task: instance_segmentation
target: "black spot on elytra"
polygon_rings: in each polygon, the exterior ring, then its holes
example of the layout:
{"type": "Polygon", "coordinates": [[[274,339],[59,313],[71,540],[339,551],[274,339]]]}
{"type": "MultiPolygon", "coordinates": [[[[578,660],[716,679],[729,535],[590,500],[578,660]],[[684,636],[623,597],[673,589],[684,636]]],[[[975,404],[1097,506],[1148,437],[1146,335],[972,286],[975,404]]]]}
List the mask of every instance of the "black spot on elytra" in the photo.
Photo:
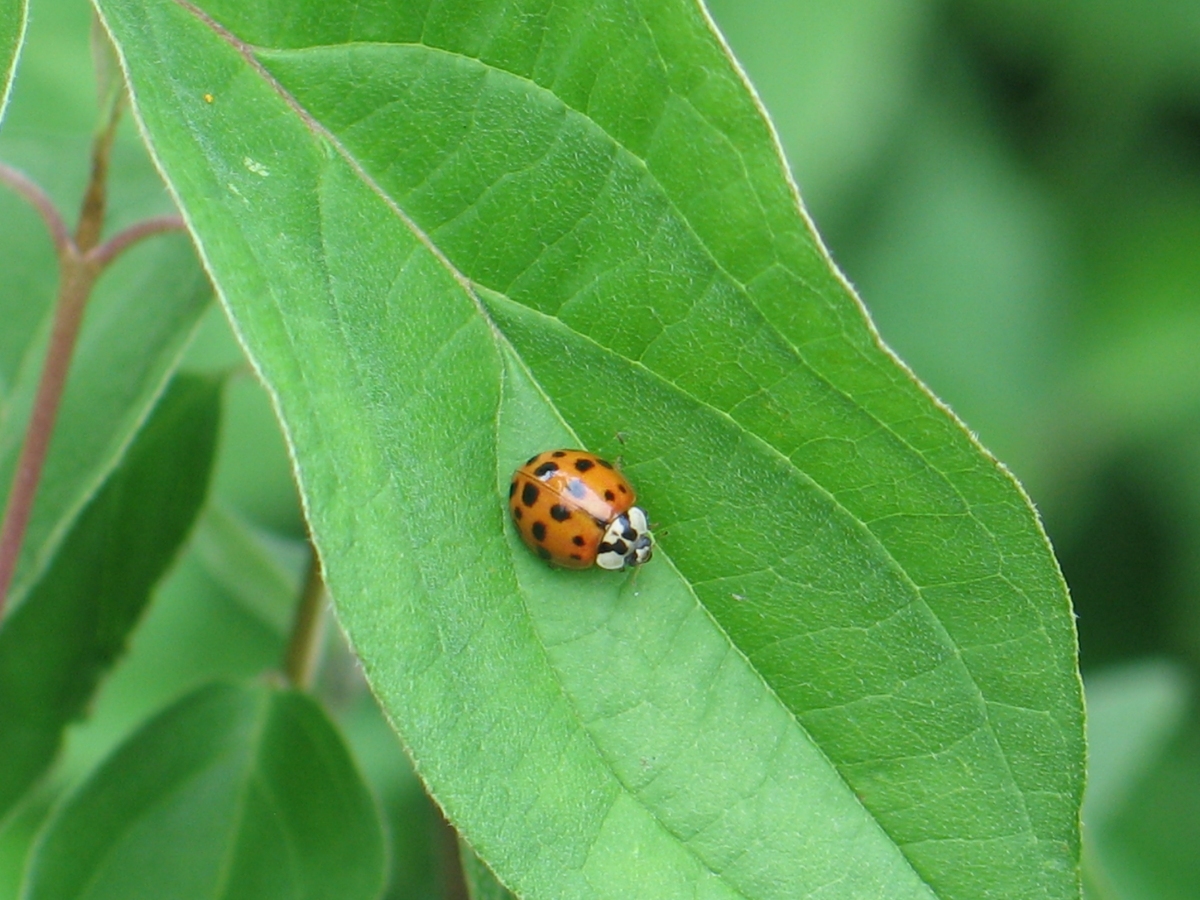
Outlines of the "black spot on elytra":
{"type": "Polygon", "coordinates": [[[538,478],[544,480],[552,473],[558,471],[559,467],[558,464],[552,461],[547,461],[536,468],[533,474],[538,478]]]}
{"type": "Polygon", "coordinates": [[[549,511],[552,518],[559,522],[565,521],[571,517],[571,511],[561,504],[554,504],[549,511]]]}
{"type": "Polygon", "coordinates": [[[522,491],[521,498],[525,506],[532,507],[537,501],[540,491],[538,487],[531,483],[526,483],[522,491]]]}
{"type": "Polygon", "coordinates": [[[609,469],[613,469],[613,465],[608,461],[603,459],[597,458],[595,462],[604,467],[609,469]]]}
{"type": "Polygon", "coordinates": [[[581,473],[585,473],[594,467],[595,463],[591,459],[585,458],[581,458],[575,461],[574,466],[577,471],[581,473]]]}
{"type": "Polygon", "coordinates": [[[618,484],[618,490],[623,494],[629,493],[628,492],[625,486],[621,484],[618,484]]]}
{"type": "Polygon", "coordinates": [[[541,454],[536,454],[531,457],[526,461],[525,465],[527,466],[532,465],[539,457],[540,459],[541,454]]]}
{"type": "Polygon", "coordinates": [[[544,560],[551,560],[551,553],[544,547],[538,547],[537,550],[538,555],[544,560]]]}
{"type": "Polygon", "coordinates": [[[560,450],[558,451],[554,451],[551,455],[555,458],[561,458],[566,456],[568,454],[564,451],[560,450]]]}
{"type": "Polygon", "coordinates": [[[538,521],[532,524],[531,531],[535,539],[540,542],[544,541],[546,537],[546,525],[542,522],[538,521]]]}
{"type": "Polygon", "coordinates": [[[513,506],[513,514],[516,520],[520,520],[523,516],[523,510],[518,506],[513,506]]]}
{"type": "Polygon", "coordinates": [[[581,561],[583,557],[579,554],[575,553],[571,553],[569,557],[575,560],[580,561],[581,561]]]}
{"type": "Polygon", "coordinates": [[[573,497],[578,498],[582,498],[586,496],[588,491],[587,487],[581,479],[577,478],[571,478],[566,485],[566,492],[573,497]]]}
{"type": "Polygon", "coordinates": [[[572,539],[572,543],[576,546],[580,547],[584,546],[585,542],[584,538],[580,535],[575,535],[572,539]]]}
{"type": "Polygon", "coordinates": [[[517,487],[517,483],[515,480],[510,483],[509,496],[510,500],[515,493],[517,487]]]}
{"type": "Polygon", "coordinates": [[[610,490],[605,490],[604,497],[607,501],[611,502],[615,500],[615,494],[610,490]]]}

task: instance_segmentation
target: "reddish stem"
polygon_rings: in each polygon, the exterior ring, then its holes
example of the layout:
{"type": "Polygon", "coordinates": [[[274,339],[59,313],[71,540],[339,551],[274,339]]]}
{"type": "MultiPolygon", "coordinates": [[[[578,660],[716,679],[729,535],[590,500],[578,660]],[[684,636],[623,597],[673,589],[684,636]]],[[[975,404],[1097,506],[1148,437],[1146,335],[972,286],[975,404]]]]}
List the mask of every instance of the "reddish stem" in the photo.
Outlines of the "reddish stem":
{"type": "Polygon", "coordinates": [[[130,226],[97,246],[87,254],[87,260],[101,272],[129,247],[146,238],[161,233],[184,230],[186,226],[182,218],[176,215],[167,215],[147,219],[130,226]]]}
{"type": "Polygon", "coordinates": [[[72,242],[68,250],[69,261],[64,267],[52,331],[41,377],[22,449],[19,457],[0,535],[0,612],[1,616],[18,559],[53,430],[74,347],[88,298],[96,276],[94,268],[78,258],[72,242]]]}
{"type": "Polygon", "coordinates": [[[26,199],[40,213],[50,232],[60,263],[60,285],[51,333],[43,369],[0,530],[0,614],[1,618],[20,555],[21,547],[30,518],[87,301],[99,275],[117,257],[136,242],[151,235],[185,227],[178,216],[157,217],[135,224],[100,244],[104,217],[109,156],[122,104],[119,98],[113,104],[106,127],[93,143],[91,177],[84,196],[77,231],[73,238],[47,194],[24,174],[0,162],[0,180],[26,199]]]}
{"type": "Polygon", "coordinates": [[[0,182],[6,184],[30,203],[42,217],[50,233],[56,252],[61,260],[68,253],[73,243],[66,225],[48,195],[21,171],[0,162],[0,182]]]}

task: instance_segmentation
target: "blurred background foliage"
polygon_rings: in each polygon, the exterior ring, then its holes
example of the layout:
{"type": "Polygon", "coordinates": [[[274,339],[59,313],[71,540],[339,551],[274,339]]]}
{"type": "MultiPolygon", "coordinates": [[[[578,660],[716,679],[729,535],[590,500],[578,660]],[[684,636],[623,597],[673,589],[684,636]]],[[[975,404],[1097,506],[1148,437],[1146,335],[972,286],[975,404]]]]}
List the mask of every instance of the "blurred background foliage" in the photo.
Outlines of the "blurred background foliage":
{"type": "MultiPolygon", "coordinates": [[[[1091,721],[1085,879],[1090,897],[1200,897],[1200,724],[1194,688],[1200,658],[1200,7],[1192,0],[863,0],[712,0],[711,11],[770,111],[806,205],[838,264],[858,289],[886,341],[1024,482],[1045,520],[1076,602],[1091,721]]],[[[247,369],[219,310],[213,307],[186,362],[189,369],[240,371],[227,388],[224,430],[208,510],[87,722],[73,730],[61,774],[0,828],[0,900],[13,896],[26,844],[52,799],[151,712],[203,680],[261,673],[280,659],[289,610],[307,565],[302,518],[269,400],[247,369]]],[[[88,46],[89,8],[80,0],[35,1],[28,42],[0,143],[0,157],[32,173],[68,211],[78,203],[96,106],[88,46]]],[[[392,845],[391,898],[440,896],[437,821],[332,627],[319,686],[385,807],[392,845]]],[[[169,201],[127,121],[114,160],[114,227],[169,208],[169,201]]],[[[10,196],[0,196],[0,270],[52,281],[53,255],[36,219],[10,196]]],[[[0,341],[25,341],[22,323],[10,323],[0,341]]]]}

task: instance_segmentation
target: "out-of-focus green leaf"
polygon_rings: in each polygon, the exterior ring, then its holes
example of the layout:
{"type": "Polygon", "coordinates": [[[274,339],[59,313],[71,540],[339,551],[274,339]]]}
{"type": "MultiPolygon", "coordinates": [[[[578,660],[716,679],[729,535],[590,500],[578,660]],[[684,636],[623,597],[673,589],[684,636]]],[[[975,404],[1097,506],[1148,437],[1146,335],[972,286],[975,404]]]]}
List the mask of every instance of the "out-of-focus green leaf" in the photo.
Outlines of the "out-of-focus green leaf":
{"type": "MultiPolygon", "coordinates": [[[[285,612],[295,608],[307,559],[306,544],[275,538],[247,526],[240,517],[213,500],[215,471],[209,485],[209,501],[196,523],[185,555],[157,588],[154,599],[119,666],[105,682],[93,702],[87,720],[70,730],[60,769],[68,784],[83,776],[151,714],[202,683],[253,678],[278,667],[283,657],[286,639],[285,612]]],[[[227,430],[228,382],[223,392],[222,443],[227,430]]]]}
{"type": "Polygon", "coordinates": [[[1086,275],[1082,301],[1074,311],[1070,341],[1062,349],[1065,376],[1055,381],[1048,425],[1035,433],[1045,446],[1039,501],[1055,531],[1055,539],[1077,602],[1086,666],[1150,654],[1200,658],[1200,506],[1200,353],[1200,254],[1200,179],[1170,189],[1172,196],[1148,196],[1129,186],[1113,204],[1120,215],[1095,214],[1084,229],[1086,252],[1079,266],[1086,275]]]}
{"type": "Polygon", "coordinates": [[[1200,895],[1200,864],[1197,860],[1196,848],[1200,839],[1200,823],[1196,812],[1200,807],[1200,729],[1193,716],[1172,738],[1138,783],[1127,803],[1101,830],[1089,847],[1096,847],[1110,881],[1119,886],[1117,896],[1150,900],[1190,900],[1200,895]]]}
{"type": "Polygon", "coordinates": [[[1066,443],[1064,466],[1078,466],[1080,457],[1106,456],[1117,446],[1164,436],[1174,441],[1179,424],[1200,415],[1200,355],[1192,352],[1200,341],[1200,307],[1196,285],[1200,279],[1200,256],[1193,251],[1200,239],[1200,192],[1152,203],[1151,207],[1092,234],[1087,306],[1080,312],[1081,323],[1072,348],[1072,371],[1060,386],[1059,411],[1066,443]]]}
{"type": "Polygon", "coordinates": [[[1142,91],[1171,79],[1191,80],[1200,75],[1200,23],[1191,0],[1160,0],[1150,7],[1134,0],[1069,0],[1048,4],[1032,0],[969,0],[961,5],[997,43],[1010,46],[1018,57],[1031,51],[1054,55],[1054,64],[1080,83],[1072,86],[1099,95],[1119,84],[1123,96],[1110,98],[1110,105],[1119,108],[1132,100],[1145,98],[1142,91]]]}
{"type": "Polygon", "coordinates": [[[109,37],[97,19],[93,18],[89,36],[93,67],[95,75],[97,103],[100,113],[99,129],[105,127],[113,113],[124,100],[125,86],[119,60],[109,37]]]}
{"type": "Polygon", "coordinates": [[[1084,819],[1088,827],[1101,827],[1130,796],[1162,751],[1166,742],[1178,731],[1188,704],[1187,680],[1179,666],[1162,661],[1153,661],[1110,668],[1087,678],[1089,767],[1084,819]]]}
{"type": "Polygon", "coordinates": [[[182,368],[195,368],[205,371],[234,371],[238,376],[230,379],[225,394],[222,435],[212,487],[214,501],[235,515],[260,535],[283,536],[289,544],[307,547],[307,535],[287,447],[268,393],[253,373],[222,309],[215,304],[205,317],[181,364],[182,368]]]}
{"type": "Polygon", "coordinates": [[[274,395],[289,438],[328,584],[367,673],[433,793],[479,855],[522,897],[886,897],[1075,896],[1083,724],[1070,608],[1046,541],[1020,488],[887,352],[806,225],[764,119],[700,10],[690,3],[581,2],[518,9],[499,3],[295,4],[283,19],[267,4],[210,2],[203,13],[186,2],[102,0],[147,136],[191,223],[241,337],[274,395]],[[623,457],[653,517],[666,526],[659,557],[633,580],[607,573],[550,571],[524,550],[505,523],[504,494],[511,469],[533,452],[571,442],[623,457]]]}
{"type": "Polygon", "coordinates": [[[0,121],[3,120],[24,38],[27,19],[27,0],[0,0],[0,121]]]}
{"type": "Polygon", "coordinates": [[[149,900],[230,897],[374,900],[381,886],[384,858],[377,810],[336,731],[310,697],[294,692],[217,685],[199,689],[156,717],[125,743],[52,817],[33,852],[23,894],[26,900],[61,900],[86,897],[90,900],[149,900]]]}
{"type": "Polygon", "coordinates": [[[1109,668],[1087,678],[1089,761],[1088,784],[1084,813],[1085,835],[1085,896],[1091,900],[1119,897],[1130,900],[1195,897],[1200,889],[1200,871],[1195,852],[1200,833],[1195,811],[1200,807],[1200,733],[1187,718],[1191,691],[1185,671],[1178,665],[1158,659],[1109,668]]]}
{"type": "Polygon", "coordinates": [[[214,579],[232,596],[236,597],[248,611],[281,635],[285,635],[301,588],[298,581],[266,544],[266,536],[256,532],[235,513],[219,504],[211,504],[199,522],[193,546],[207,574],[214,579]]]}
{"type": "Polygon", "coordinates": [[[998,151],[977,109],[973,119],[948,91],[932,92],[909,115],[918,122],[874,211],[876,228],[889,238],[843,255],[884,336],[914,369],[1019,474],[1038,473],[1046,450],[1044,417],[1051,381],[1062,365],[1055,353],[1062,323],[1049,299],[1071,293],[1057,266],[1063,242],[1053,210],[1024,171],[998,151]]]}
{"type": "Polygon", "coordinates": [[[119,466],[77,518],[58,555],[22,605],[8,616],[0,633],[0,781],[0,817],[49,766],[60,745],[64,728],[82,713],[98,683],[120,655],[155,586],[176,555],[205,497],[219,420],[221,380],[181,376],[172,383],[119,466]]]}
{"type": "Polygon", "coordinates": [[[89,32],[93,14],[88,5],[66,0],[39,0],[35,14],[29,19],[10,105],[0,140],[5,161],[23,167],[56,198],[68,220],[76,210],[90,168],[86,149],[97,124],[96,87],[89,46],[89,32]],[[41,144],[44,169],[35,165],[38,153],[20,154],[20,144],[27,139],[41,144]],[[66,158],[51,152],[55,146],[67,150],[66,158]],[[84,151],[81,157],[76,156],[77,145],[84,151]]]}
{"type": "MultiPolygon", "coordinates": [[[[151,605],[134,634],[127,653],[98,692],[86,720],[69,730],[59,769],[63,781],[74,784],[150,716],[180,696],[207,682],[251,679],[280,667],[287,636],[263,620],[259,613],[247,607],[240,592],[231,593],[201,560],[193,538],[185,555],[161,583],[151,605]]],[[[203,527],[203,513],[194,535],[203,527]]]]}
{"type": "Polygon", "coordinates": [[[35,791],[28,792],[23,802],[0,819],[0,897],[4,900],[16,900],[19,896],[21,882],[28,854],[42,825],[49,815],[53,793],[49,791],[35,791]]]}
{"type": "Polygon", "coordinates": [[[465,842],[460,842],[460,853],[465,880],[471,900],[515,900],[514,895],[505,888],[465,842]]]}
{"type": "Polygon", "coordinates": [[[226,414],[230,426],[222,443],[222,451],[214,477],[214,495],[235,509],[253,525],[303,542],[306,537],[305,525],[286,444],[268,393],[254,378],[242,378],[232,381],[227,399],[226,414]]]}
{"type": "Polygon", "coordinates": [[[444,855],[436,839],[446,831],[441,817],[423,789],[396,735],[361,677],[361,669],[342,641],[332,641],[321,668],[318,692],[333,706],[343,708],[337,715],[337,722],[381,809],[389,846],[388,860],[389,879],[380,900],[443,900],[447,893],[438,881],[444,866],[444,855]],[[347,703],[346,695],[348,686],[353,698],[347,703]]]}

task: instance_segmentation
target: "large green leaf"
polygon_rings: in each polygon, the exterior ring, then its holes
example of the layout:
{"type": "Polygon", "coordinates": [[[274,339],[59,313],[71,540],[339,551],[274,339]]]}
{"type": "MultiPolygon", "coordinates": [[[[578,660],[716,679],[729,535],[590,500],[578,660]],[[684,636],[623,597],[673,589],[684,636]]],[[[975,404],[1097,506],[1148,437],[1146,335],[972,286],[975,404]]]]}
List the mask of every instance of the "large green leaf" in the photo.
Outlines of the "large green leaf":
{"type": "Polygon", "coordinates": [[[267,4],[100,0],[126,64],[141,125],[193,228],[243,341],[277,400],[338,614],[430,789],[479,855],[521,897],[1076,896],[1083,718],[1069,603],[1045,538],[1020,488],[880,345],[856,300],[835,272],[803,217],[767,124],[700,9],[689,2],[359,4],[267,4]],[[510,470],[532,452],[567,442],[622,455],[663,535],[660,556],[636,578],[546,570],[506,528],[503,496],[510,470]]]}
{"type": "Polygon", "coordinates": [[[0,0],[0,120],[2,120],[8,101],[25,31],[27,19],[27,0],[0,0]]]}
{"type": "Polygon", "coordinates": [[[376,808],[336,731],[310,697],[293,692],[217,685],[198,689],[151,721],[125,743],[53,816],[33,852],[23,894],[26,900],[77,898],[124,900],[231,897],[373,900],[381,888],[383,867],[382,833],[376,808]]]}
{"type": "Polygon", "coordinates": [[[97,684],[122,651],[157,582],[173,560],[204,499],[215,445],[220,406],[220,379],[192,376],[176,378],[119,466],[79,516],[51,566],[0,630],[0,760],[0,817],[51,763],[67,725],[82,713],[97,684]]]}

